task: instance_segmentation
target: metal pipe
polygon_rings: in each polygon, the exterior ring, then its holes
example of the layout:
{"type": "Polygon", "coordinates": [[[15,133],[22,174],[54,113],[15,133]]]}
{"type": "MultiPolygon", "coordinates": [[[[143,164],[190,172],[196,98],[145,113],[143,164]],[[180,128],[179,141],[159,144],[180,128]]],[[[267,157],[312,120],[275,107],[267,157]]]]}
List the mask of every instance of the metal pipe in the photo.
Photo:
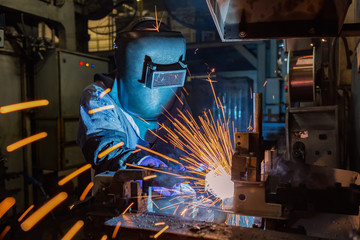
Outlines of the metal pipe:
{"type": "Polygon", "coordinates": [[[253,103],[253,107],[254,125],[254,132],[256,132],[260,134],[260,139],[262,136],[262,93],[253,93],[253,99],[254,99],[253,103]]]}
{"type": "Polygon", "coordinates": [[[256,181],[260,181],[261,179],[261,161],[263,160],[264,156],[263,150],[262,147],[263,146],[262,141],[262,119],[263,121],[262,112],[262,93],[253,93],[253,106],[254,126],[254,132],[258,133],[259,135],[259,141],[258,145],[259,147],[256,153],[256,160],[257,158],[256,165],[256,181]]]}

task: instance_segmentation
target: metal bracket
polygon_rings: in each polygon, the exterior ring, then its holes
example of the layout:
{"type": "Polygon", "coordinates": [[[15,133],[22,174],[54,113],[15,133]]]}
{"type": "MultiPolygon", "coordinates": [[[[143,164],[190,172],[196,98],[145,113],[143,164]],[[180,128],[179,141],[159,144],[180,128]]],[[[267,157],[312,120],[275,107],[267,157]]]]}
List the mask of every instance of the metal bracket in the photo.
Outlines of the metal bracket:
{"type": "Polygon", "coordinates": [[[245,215],[254,216],[277,219],[284,219],[282,216],[282,208],[281,204],[267,203],[265,197],[266,193],[265,184],[266,183],[262,182],[234,181],[234,212],[245,215]]]}

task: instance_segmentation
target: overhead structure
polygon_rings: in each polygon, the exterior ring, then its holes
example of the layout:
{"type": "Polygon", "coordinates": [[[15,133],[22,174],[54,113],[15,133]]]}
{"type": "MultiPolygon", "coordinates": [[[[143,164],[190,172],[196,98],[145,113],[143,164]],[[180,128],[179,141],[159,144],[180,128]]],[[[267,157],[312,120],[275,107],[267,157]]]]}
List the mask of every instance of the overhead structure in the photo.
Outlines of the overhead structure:
{"type": "Polygon", "coordinates": [[[343,23],[348,9],[352,0],[318,0],[320,1],[304,0],[300,1],[278,0],[270,1],[264,0],[254,1],[232,0],[207,0],[208,6],[220,36],[223,41],[234,41],[254,39],[305,37],[338,36],[343,30],[343,23]]]}

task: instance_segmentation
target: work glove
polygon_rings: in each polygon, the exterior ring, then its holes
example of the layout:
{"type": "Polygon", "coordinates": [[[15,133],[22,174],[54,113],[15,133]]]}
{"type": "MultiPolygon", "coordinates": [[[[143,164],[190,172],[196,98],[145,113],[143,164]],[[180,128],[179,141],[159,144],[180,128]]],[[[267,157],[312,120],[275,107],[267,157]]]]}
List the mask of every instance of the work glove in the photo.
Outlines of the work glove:
{"type": "MultiPolygon", "coordinates": [[[[169,166],[162,161],[154,157],[150,156],[147,156],[143,158],[138,162],[138,165],[143,166],[150,166],[148,165],[155,167],[159,167],[161,166],[165,168],[168,168],[169,166]]],[[[175,165],[170,167],[172,168],[172,169],[176,171],[184,171],[186,170],[184,166],[180,165],[175,165]]]]}
{"type": "Polygon", "coordinates": [[[187,183],[183,183],[179,184],[175,184],[172,188],[158,187],[152,187],[152,190],[164,196],[177,196],[186,194],[191,195],[195,195],[196,193],[194,189],[187,183]]]}
{"type": "Polygon", "coordinates": [[[143,157],[138,163],[138,165],[143,166],[149,166],[149,165],[154,167],[158,167],[157,168],[161,166],[167,168],[168,166],[162,161],[154,157],[150,156],[145,156],[147,157],[143,157]]]}
{"type": "MultiPolygon", "coordinates": [[[[152,190],[161,194],[165,196],[175,196],[183,194],[195,194],[195,190],[187,183],[183,184],[176,184],[171,188],[170,189],[163,187],[153,187],[152,190]]],[[[150,156],[147,156],[143,158],[138,162],[138,165],[143,166],[149,166],[158,167],[162,166],[162,167],[166,168],[169,166],[162,161],[154,157],[150,156]]],[[[172,167],[173,170],[178,171],[184,171],[186,170],[184,166],[177,165],[172,167]]]]}

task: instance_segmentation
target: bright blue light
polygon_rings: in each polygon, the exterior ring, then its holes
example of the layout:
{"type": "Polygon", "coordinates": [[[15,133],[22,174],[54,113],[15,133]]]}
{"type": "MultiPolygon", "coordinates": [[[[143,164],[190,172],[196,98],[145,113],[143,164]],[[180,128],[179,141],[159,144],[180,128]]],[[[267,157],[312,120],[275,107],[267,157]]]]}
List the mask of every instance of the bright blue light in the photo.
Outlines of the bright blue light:
{"type": "Polygon", "coordinates": [[[96,66],[93,64],[90,66],[93,68],[96,66]]]}

